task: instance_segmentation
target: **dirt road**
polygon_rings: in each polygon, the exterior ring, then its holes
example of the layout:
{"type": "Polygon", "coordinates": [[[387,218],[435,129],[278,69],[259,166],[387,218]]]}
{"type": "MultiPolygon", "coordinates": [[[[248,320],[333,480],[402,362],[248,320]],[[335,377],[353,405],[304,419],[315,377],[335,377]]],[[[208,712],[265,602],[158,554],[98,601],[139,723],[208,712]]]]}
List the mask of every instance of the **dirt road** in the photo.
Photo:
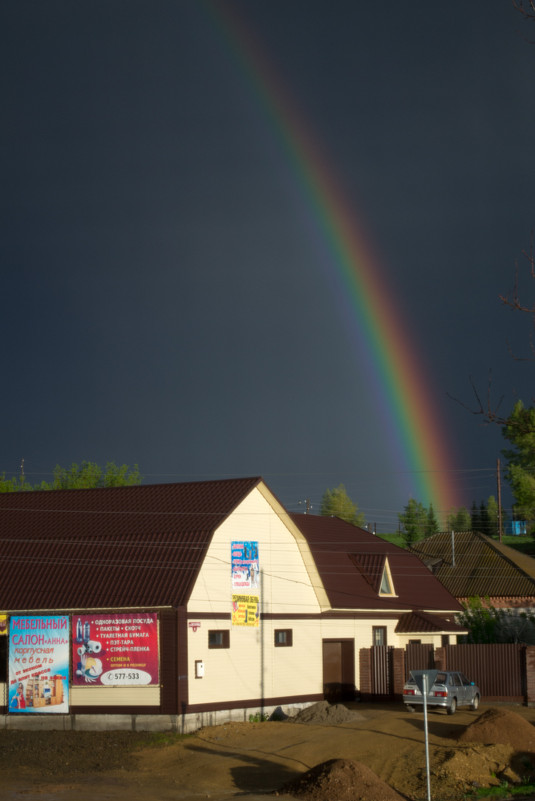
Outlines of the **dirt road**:
{"type": "MultiPolygon", "coordinates": [[[[244,801],[255,801],[322,763],[335,759],[358,761],[372,770],[379,780],[409,799],[426,799],[426,789],[423,714],[408,712],[402,704],[382,705],[347,704],[354,718],[341,724],[278,722],[228,724],[203,730],[183,738],[124,733],[0,731],[0,746],[3,754],[0,798],[38,801],[89,801],[126,798],[130,801],[198,801],[202,799],[221,801],[239,796],[244,801]]],[[[510,766],[517,749],[501,743],[476,744],[456,740],[488,707],[482,706],[478,712],[460,709],[454,717],[432,710],[429,720],[432,801],[456,801],[479,785],[500,784],[510,766]]],[[[512,715],[534,724],[535,709],[508,707],[512,715]]],[[[379,790],[369,801],[380,801],[379,790]]],[[[323,794],[318,790],[314,796],[319,801],[323,794]]],[[[356,790],[349,797],[360,798],[356,790]]]]}

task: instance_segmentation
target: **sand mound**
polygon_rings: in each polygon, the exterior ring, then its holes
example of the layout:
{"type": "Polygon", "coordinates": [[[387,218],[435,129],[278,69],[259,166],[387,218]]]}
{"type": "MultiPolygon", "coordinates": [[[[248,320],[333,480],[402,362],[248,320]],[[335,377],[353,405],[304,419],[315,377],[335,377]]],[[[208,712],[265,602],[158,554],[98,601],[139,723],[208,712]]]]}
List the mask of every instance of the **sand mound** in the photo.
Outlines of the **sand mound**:
{"type": "Polygon", "coordinates": [[[384,782],[370,769],[361,763],[355,761],[343,759],[334,759],[318,765],[303,775],[280,788],[279,792],[293,795],[305,801],[324,801],[329,798],[338,801],[403,801],[403,797],[384,782]]]}
{"type": "Polygon", "coordinates": [[[332,704],[324,700],[301,711],[289,720],[293,722],[305,724],[327,725],[336,725],[364,718],[361,714],[353,710],[349,710],[343,704],[332,704]]]}
{"type": "Polygon", "coordinates": [[[528,751],[535,751],[535,727],[521,716],[516,713],[506,709],[490,708],[482,714],[459,735],[458,740],[462,742],[475,742],[489,745],[498,744],[511,745],[515,750],[528,751]]]}

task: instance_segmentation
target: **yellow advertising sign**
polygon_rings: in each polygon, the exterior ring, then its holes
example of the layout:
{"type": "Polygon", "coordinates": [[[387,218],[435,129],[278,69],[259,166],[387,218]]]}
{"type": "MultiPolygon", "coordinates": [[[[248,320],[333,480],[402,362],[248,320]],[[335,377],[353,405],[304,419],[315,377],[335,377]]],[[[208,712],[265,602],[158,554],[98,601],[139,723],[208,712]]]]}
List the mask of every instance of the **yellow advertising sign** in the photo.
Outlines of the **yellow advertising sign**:
{"type": "Polygon", "coordinates": [[[260,613],[258,596],[242,595],[232,595],[232,624],[236,626],[249,626],[258,627],[260,613]]]}
{"type": "Polygon", "coordinates": [[[0,614],[0,636],[4,635],[5,637],[8,633],[8,616],[4,614],[0,614]]]}

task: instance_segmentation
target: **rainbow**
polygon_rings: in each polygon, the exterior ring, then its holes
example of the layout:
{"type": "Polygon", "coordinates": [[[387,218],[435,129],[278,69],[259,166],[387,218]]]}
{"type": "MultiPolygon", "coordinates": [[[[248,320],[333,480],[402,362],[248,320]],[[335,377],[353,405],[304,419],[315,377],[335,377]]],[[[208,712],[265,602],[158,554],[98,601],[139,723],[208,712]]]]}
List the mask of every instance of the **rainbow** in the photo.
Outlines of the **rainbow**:
{"type": "Polygon", "coordinates": [[[330,283],[336,295],[352,339],[366,359],[375,389],[379,411],[386,426],[395,466],[411,480],[410,495],[426,505],[432,504],[440,519],[447,511],[462,504],[452,478],[455,471],[444,428],[433,405],[425,376],[380,266],[380,260],[347,199],[339,182],[285,87],[265,55],[259,42],[231,3],[207,0],[207,8],[229,45],[230,51],[268,119],[292,172],[316,232],[321,238],[330,256],[330,283]]]}

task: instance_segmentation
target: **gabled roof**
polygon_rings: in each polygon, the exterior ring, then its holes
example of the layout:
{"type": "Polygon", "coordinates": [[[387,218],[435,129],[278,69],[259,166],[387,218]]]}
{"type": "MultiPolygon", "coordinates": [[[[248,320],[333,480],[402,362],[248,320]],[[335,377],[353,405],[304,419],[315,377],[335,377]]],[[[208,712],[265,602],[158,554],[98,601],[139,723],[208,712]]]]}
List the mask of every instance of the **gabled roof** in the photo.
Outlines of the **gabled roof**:
{"type": "Polygon", "coordinates": [[[394,610],[425,610],[429,612],[459,612],[462,608],[459,603],[414,554],[389,543],[374,534],[334,517],[292,514],[291,518],[307,539],[331,605],[333,609],[351,609],[385,611],[394,610]],[[379,595],[379,585],[387,559],[390,569],[394,595],[379,595]]]}
{"type": "Polygon", "coordinates": [[[2,570],[0,585],[0,610],[28,610],[165,606],[177,607],[186,603],[214,531],[261,481],[258,477],[250,478],[175,484],[109,488],[10,493],[0,494],[0,563],[2,570]]]}
{"type": "Polygon", "coordinates": [[[452,539],[452,533],[438,533],[414,544],[410,550],[416,554],[427,564],[434,574],[456,598],[484,597],[497,598],[523,598],[535,596],[535,560],[478,532],[455,532],[452,539]]]}

